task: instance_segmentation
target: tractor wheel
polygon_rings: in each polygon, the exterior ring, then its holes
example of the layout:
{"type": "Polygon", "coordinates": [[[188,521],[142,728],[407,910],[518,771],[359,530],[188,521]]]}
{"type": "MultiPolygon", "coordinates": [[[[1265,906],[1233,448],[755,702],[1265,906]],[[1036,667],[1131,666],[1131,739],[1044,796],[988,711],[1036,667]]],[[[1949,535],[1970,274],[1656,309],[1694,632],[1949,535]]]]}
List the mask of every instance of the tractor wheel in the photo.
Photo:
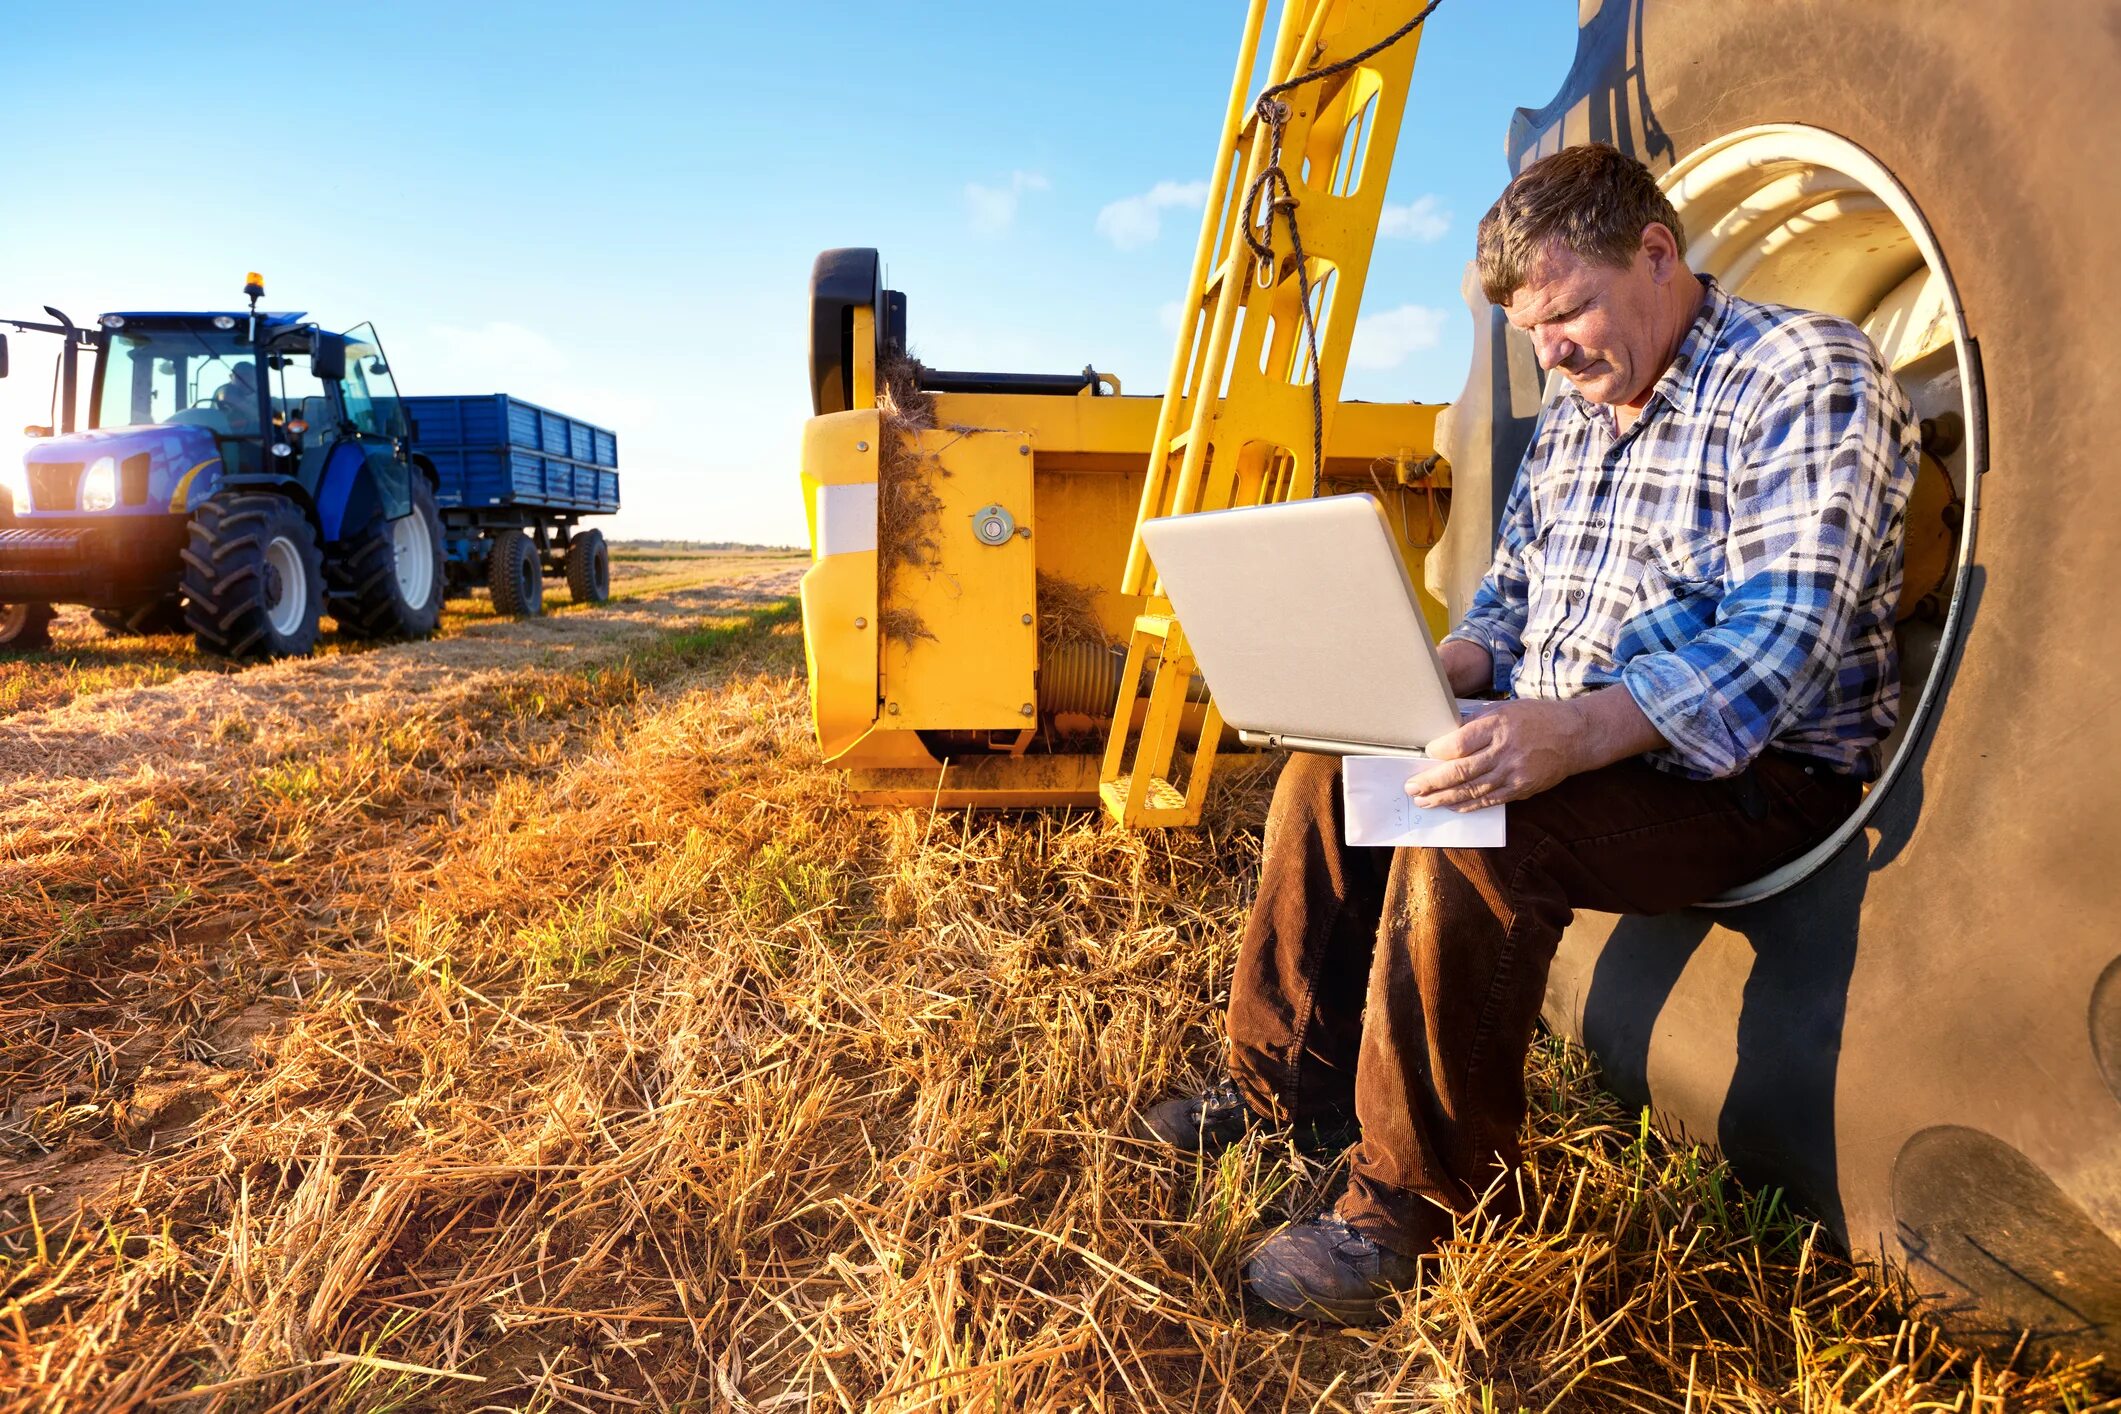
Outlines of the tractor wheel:
{"type": "Polygon", "coordinates": [[[268,493],[235,493],[211,498],[194,513],[184,557],[183,585],[186,619],[200,650],[239,660],[308,655],[315,647],[323,603],[323,571],[315,530],[299,506],[286,497],[268,493]]]}
{"type": "Polygon", "coordinates": [[[489,584],[496,612],[515,617],[536,617],[543,613],[543,567],[535,544],[520,529],[498,532],[493,538],[489,558],[489,584]]]}
{"type": "Polygon", "coordinates": [[[186,632],[188,628],[180,595],[172,595],[121,609],[95,609],[90,611],[90,618],[114,637],[148,636],[186,632]]]}
{"type": "Polygon", "coordinates": [[[570,538],[566,551],[565,568],[567,580],[574,602],[600,604],[609,600],[609,554],[608,547],[600,531],[594,529],[578,533],[570,538]]]}
{"type": "Polygon", "coordinates": [[[2121,572],[2121,492],[2109,470],[2121,383],[2102,375],[2121,188],[2095,176],[2121,165],[2121,128],[2111,116],[2111,40],[2073,3],[1791,6],[1760,0],[1632,0],[1595,11],[1563,94],[1512,130],[1514,162],[1594,137],[1628,148],[1662,174],[1685,227],[1690,261],[1737,294],[1856,318],[1886,353],[1926,424],[1925,450],[1951,483],[1948,503],[1909,519],[1908,571],[1943,547],[1933,609],[1903,621],[1901,728],[1859,814],[1821,850],[1713,907],[1651,918],[1581,914],[1564,941],[1549,986],[1547,1017],[1600,1055],[1608,1081],[1691,1135],[1719,1143],[1747,1178],[1784,1187],[1855,1250],[1898,1268],[1960,1334],[2051,1352],[2121,1357],[2121,949],[2116,926],[2121,716],[2105,708],[2121,687],[2105,590],[2121,572]]]}
{"type": "Polygon", "coordinates": [[[412,508],[405,516],[386,520],[379,509],[364,527],[339,541],[326,561],[328,611],[348,635],[369,639],[430,637],[439,623],[445,589],[441,521],[431,488],[423,475],[412,479],[412,508]]]}
{"type": "Polygon", "coordinates": [[[0,651],[29,651],[48,647],[51,642],[49,627],[56,613],[50,605],[39,603],[0,604],[0,651]]]}

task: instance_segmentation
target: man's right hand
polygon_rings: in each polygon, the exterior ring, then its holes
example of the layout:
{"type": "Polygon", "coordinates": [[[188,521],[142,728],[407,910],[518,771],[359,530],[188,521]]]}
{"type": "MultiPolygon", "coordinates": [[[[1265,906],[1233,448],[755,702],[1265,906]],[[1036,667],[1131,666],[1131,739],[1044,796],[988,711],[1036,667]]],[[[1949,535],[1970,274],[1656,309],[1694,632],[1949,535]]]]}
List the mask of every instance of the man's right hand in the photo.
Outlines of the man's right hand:
{"type": "Polygon", "coordinates": [[[1477,643],[1462,639],[1451,639],[1439,645],[1439,656],[1454,695],[1460,697],[1485,696],[1493,691],[1493,664],[1489,652],[1477,643]]]}

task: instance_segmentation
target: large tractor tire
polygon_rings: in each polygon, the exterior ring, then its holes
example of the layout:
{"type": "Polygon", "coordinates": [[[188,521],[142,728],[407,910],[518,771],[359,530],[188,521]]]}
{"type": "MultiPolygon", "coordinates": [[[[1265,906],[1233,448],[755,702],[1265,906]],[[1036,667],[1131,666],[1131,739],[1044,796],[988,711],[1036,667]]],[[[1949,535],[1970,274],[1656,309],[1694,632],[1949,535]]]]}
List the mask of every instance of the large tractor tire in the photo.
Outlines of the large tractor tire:
{"type": "Polygon", "coordinates": [[[186,619],[200,650],[239,660],[308,655],[315,647],[323,605],[323,567],[315,530],[301,508],[286,497],[268,493],[233,493],[213,497],[195,511],[182,561],[186,619]]]}
{"type": "Polygon", "coordinates": [[[574,601],[578,603],[600,604],[608,601],[610,594],[610,571],[608,546],[600,531],[593,529],[576,533],[569,539],[565,561],[566,578],[574,601]]]}
{"type": "Polygon", "coordinates": [[[513,617],[538,617],[543,612],[543,565],[535,544],[521,530],[507,530],[493,536],[488,565],[489,586],[496,612],[513,617]]]}
{"type": "Polygon", "coordinates": [[[433,492],[424,476],[411,477],[412,507],[407,515],[387,520],[379,508],[366,524],[334,545],[326,561],[328,610],[345,633],[364,639],[425,639],[439,626],[445,591],[443,528],[433,492]]]}
{"type": "Polygon", "coordinates": [[[90,611],[90,618],[113,637],[131,637],[181,633],[188,631],[181,595],[171,595],[121,609],[94,609],[90,611]]]}
{"type": "MultiPolygon", "coordinates": [[[[1890,347],[1929,430],[1929,459],[1952,483],[1943,505],[1910,514],[1910,578],[1921,555],[1943,567],[1931,612],[1905,621],[1902,720],[1887,771],[1855,818],[1816,855],[1711,907],[1655,918],[1578,915],[1551,974],[1548,1022],[1591,1046],[1613,1086],[1685,1132],[1720,1145],[1750,1180],[1781,1185],[1853,1250],[1885,1260],[1964,1337],[2121,1359],[2121,787],[2121,663],[2106,595],[2121,573],[2121,485],[2110,474],[2112,428],[2121,424],[2121,381],[2102,374],[2121,214],[2112,27],[2069,0],[1793,5],[1766,0],[1625,0],[1595,10],[1562,95],[1512,129],[1514,166],[1575,141],[1614,141],[1666,174],[1696,263],[1741,295],[1845,313],[1890,347]]],[[[1486,535],[1529,426],[1527,349],[1490,324],[1455,418],[1453,530],[1486,535]]],[[[1449,559],[1457,608],[1485,550],[1449,559]]]]}
{"type": "Polygon", "coordinates": [[[51,605],[39,603],[19,603],[15,604],[0,604],[0,651],[31,651],[47,647],[51,644],[50,625],[56,615],[51,605]]]}

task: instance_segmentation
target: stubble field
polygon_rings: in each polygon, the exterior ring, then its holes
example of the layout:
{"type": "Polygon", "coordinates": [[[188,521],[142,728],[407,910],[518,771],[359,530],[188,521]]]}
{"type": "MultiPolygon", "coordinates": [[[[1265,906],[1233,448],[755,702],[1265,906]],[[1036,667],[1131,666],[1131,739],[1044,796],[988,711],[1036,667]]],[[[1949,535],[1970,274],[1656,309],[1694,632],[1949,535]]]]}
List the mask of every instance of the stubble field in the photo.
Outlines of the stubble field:
{"type": "Polygon", "coordinates": [[[1203,1169],[1115,1136],[1133,1105],[1206,1072],[1270,778],[1264,764],[1226,772],[1204,831],[1126,836],[1090,816],[854,812],[808,737],[793,559],[671,555],[618,561],[615,604],[513,624],[474,601],[453,607],[442,638],[232,672],[167,639],[118,641],[69,616],[54,649],[0,667],[0,1402],[13,1409],[1388,1410],[2117,1409],[2082,1368],[1956,1350],[1778,1203],[1604,1098],[1582,1054],[1549,1042],[1536,1058],[1529,1142],[1533,1218],[1504,1232],[1469,1224],[1389,1326],[1361,1333],[1296,1326],[1246,1309],[1235,1276],[1248,1241],[1331,1190],[1333,1173],[1257,1139],[1203,1169]]]}

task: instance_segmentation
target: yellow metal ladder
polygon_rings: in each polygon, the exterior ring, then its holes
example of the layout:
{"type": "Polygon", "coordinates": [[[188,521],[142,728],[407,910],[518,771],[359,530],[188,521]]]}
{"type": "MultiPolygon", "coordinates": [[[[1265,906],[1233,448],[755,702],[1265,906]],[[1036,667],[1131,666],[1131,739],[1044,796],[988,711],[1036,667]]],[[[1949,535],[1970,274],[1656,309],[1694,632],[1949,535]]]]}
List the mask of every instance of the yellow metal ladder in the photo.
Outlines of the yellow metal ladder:
{"type": "MultiPolygon", "coordinates": [[[[1121,592],[1148,596],[1133,629],[1099,787],[1104,809],[1126,827],[1198,823],[1223,724],[1211,700],[1206,706],[1182,783],[1176,769],[1195,663],[1145,553],[1138,526],[1147,519],[1311,496],[1321,475],[1315,451],[1328,439],[1409,91],[1420,28],[1339,73],[1289,88],[1274,99],[1270,124],[1250,102],[1251,85],[1265,29],[1267,0],[1252,0],[1218,152],[1121,592]],[[1305,330],[1306,292],[1316,343],[1315,364],[1305,330]],[[1252,247],[1262,240],[1272,248],[1264,261],[1252,247]]],[[[1360,56],[1411,24],[1407,0],[1284,0],[1267,72],[1269,90],[1360,56]]]]}

